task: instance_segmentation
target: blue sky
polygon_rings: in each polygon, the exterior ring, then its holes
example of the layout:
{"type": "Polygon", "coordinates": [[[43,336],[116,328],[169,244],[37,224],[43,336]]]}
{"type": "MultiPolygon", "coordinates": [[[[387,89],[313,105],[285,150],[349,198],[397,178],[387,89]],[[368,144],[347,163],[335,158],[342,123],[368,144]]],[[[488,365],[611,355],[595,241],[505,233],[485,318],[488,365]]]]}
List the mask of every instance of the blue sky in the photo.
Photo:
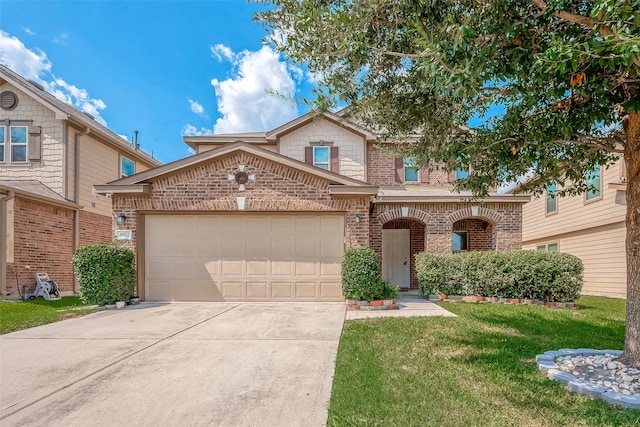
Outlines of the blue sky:
{"type": "Polygon", "coordinates": [[[91,114],[114,131],[129,139],[137,129],[142,147],[164,163],[189,155],[181,135],[268,130],[306,112],[305,107],[276,97],[266,91],[271,89],[300,98],[308,95],[313,79],[303,70],[285,63],[281,57],[260,41],[266,36],[263,27],[251,18],[262,6],[240,0],[216,1],[80,1],[0,0],[0,62],[29,79],[38,81],[59,98],[91,114]]]}

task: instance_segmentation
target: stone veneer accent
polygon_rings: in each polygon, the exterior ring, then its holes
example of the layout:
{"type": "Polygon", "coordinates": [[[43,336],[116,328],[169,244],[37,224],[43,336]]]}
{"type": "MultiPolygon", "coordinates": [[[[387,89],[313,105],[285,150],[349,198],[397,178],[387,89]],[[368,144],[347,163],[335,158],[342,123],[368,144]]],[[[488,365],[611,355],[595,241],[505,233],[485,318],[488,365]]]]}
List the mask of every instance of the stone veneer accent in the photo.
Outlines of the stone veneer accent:
{"type": "Polygon", "coordinates": [[[0,86],[0,92],[8,90],[13,91],[19,98],[18,105],[15,109],[10,111],[0,110],[0,124],[4,124],[3,120],[31,122],[31,126],[41,126],[41,145],[42,154],[40,162],[12,163],[7,159],[0,169],[0,180],[37,180],[64,197],[63,179],[64,173],[64,154],[65,148],[64,139],[64,122],[55,118],[55,113],[37,101],[33,99],[12,85],[6,83],[0,86]]]}
{"type": "Polygon", "coordinates": [[[266,159],[242,152],[237,152],[223,158],[219,158],[169,176],[159,178],[153,182],[151,192],[148,197],[113,195],[113,229],[133,229],[133,239],[125,244],[136,250],[138,234],[137,227],[143,223],[142,217],[146,214],[183,212],[194,213],[236,212],[240,215],[244,212],[344,212],[346,216],[345,232],[346,236],[345,248],[369,246],[369,196],[355,195],[330,196],[328,189],[329,182],[325,179],[266,159]],[[237,173],[239,164],[246,165],[246,172],[255,175],[255,181],[247,182],[245,191],[239,191],[237,182],[228,180],[228,175],[237,173]],[[246,197],[245,211],[238,211],[236,197],[246,197]],[[116,217],[122,213],[128,216],[124,224],[117,224],[116,217]],[[360,223],[355,222],[355,214],[360,215],[360,223]]]}

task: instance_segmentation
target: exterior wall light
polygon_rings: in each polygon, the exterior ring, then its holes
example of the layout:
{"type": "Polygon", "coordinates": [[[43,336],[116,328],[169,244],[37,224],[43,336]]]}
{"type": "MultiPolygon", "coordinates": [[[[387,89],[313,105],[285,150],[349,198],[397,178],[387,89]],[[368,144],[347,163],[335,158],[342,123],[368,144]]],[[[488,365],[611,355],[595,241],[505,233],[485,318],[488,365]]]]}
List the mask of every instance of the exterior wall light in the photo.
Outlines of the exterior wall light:
{"type": "Polygon", "coordinates": [[[356,224],[360,223],[361,219],[361,218],[360,214],[356,214],[354,218],[354,220],[356,224]]]}
{"type": "Polygon", "coordinates": [[[117,223],[119,224],[123,224],[127,218],[127,216],[123,213],[121,213],[117,218],[117,223]]]}

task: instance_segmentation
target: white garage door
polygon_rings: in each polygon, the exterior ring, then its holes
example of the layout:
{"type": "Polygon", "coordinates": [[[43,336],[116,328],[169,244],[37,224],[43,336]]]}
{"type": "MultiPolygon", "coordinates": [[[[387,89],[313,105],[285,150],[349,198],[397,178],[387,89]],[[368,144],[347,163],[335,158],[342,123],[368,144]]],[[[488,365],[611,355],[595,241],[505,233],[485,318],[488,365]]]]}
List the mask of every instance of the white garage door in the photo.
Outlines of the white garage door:
{"type": "Polygon", "coordinates": [[[184,301],[284,301],[288,300],[307,301],[338,301],[342,299],[341,292],[340,265],[344,246],[344,215],[287,214],[285,215],[252,214],[212,215],[147,215],[145,221],[145,291],[147,300],[184,301]]]}

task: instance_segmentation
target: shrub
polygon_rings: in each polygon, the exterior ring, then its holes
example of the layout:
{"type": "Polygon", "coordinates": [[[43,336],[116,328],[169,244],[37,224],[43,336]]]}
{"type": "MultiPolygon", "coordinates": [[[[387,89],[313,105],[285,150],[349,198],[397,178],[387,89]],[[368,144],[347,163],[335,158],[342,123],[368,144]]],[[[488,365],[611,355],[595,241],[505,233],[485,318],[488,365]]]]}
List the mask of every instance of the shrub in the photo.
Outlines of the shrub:
{"type": "Polygon", "coordinates": [[[348,299],[373,301],[375,299],[380,299],[383,292],[383,284],[381,274],[381,268],[379,263],[377,254],[370,248],[354,248],[346,251],[343,257],[341,266],[342,282],[342,289],[344,297],[348,299]]]}
{"type": "Polygon", "coordinates": [[[101,305],[112,304],[118,301],[126,301],[133,295],[136,279],[136,273],[134,263],[134,254],[132,250],[118,246],[114,244],[108,245],[90,245],[78,248],[73,256],[73,264],[80,290],[80,297],[84,303],[101,305]]]}
{"type": "Polygon", "coordinates": [[[416,267],[421,294],[474,295],[509,298],[523,298],[559,302],[573,301],[579,297],[582,286],[583,265],[579,258],[565,253],[541,252],[526,250],[505,252],[474,252],[458,254],[437,254],[421,253],[416,256],[416,267]]]}
{"type": "Polygon", "coordinates": [[[387,300],[395,299],[399,296],[400,292],[400,288],[387,281],[383,281],[382,283],[380,299],[387,300]]]}

